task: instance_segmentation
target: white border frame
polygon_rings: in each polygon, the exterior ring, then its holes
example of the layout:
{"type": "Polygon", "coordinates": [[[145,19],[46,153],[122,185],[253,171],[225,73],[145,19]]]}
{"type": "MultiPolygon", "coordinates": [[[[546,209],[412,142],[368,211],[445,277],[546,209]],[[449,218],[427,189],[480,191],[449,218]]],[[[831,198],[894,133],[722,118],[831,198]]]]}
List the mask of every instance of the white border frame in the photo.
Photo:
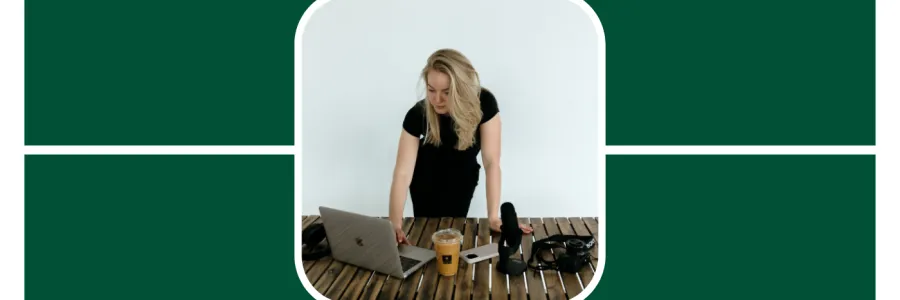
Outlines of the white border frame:
{"type": "Polygon", "coordinates": [[[24,158],[21,150],[24,143],[24,0],[19,1],[0,1],[0,40],[3,44],[0,48],[0,172],[2,176],[0,180],[0,299],[25,299],[24,230],[24,158]]]}
{"type": "MultiPolygon", "coordinates": [[[[221,154],[229,153],[244,154],[295,153],[295,170],[302,170],[302,154],[294,149],[302,150],[302,145],[282,147],[261,147],[199,146],[193,147],[138,146],[114,150],[98,147],[24,147],[24,0],[0,2],[0,35],[4,44],[0,50],[0,118],[0,164],[3,173],[0,182],[0,293],[3,299],[24,299],[24,154],[117,153],[162,154],[170,153],[221,154]]],[[[900,71],[900,60],[896,54],[900,52],[897,40],[900,23],[894,16],[900,14],[900,2],[885,0],[876,0],[876,124],[877,150],[870,146],[851,148],[810,146],[806,147],[746,146],[723,148],[714,151],[704,147],[635,148],[606,147],[604,138],[600,143],[604,152],[600,160],[605,167],[605,154],[695,154],[699,153],[726,154],[718,150],[739,154],[781,154],[787,152],[801,154],[840,154],[863,153],[876,154],[876,299],[900,299],[900,270],[898,234],[900,207],[898,196],[898,170],[900,138],[896,132],[889,131],[900,127],[896,102],[890,99],[900,99],[900,71]]],[[[304,26],[312,12],[329,0],[318,0],[301,17],[300,27],[304,26]]],[[[308,292],[316,297],[300,266],[294,264],[308,292]]],[[[569,0],[588,10],[591,18],[596,20],[596,14],[586,3],[576,0],[569,0]]],[[[601,270],[585,291],[592,292],[602,274],[601,270]]],[[[296,144],[301,142],[299,130],[295,134],[296,144]]],[[[295,116],[301,116],[301,107],[297,106],[295,116]]],[[[300,240],[295,238],[295,244],[299,250],[300,240]]],[[[299,184],[294,188],[303,190],[299,184]]],[[[300,213],[297,205],[295,214],[300,213]]],[[[601,105],[600,112],[606,108],[601,105]]]]}
{"type": "Polygon", "coordinates": [[[900,187],[900,169],[900,135],[897,131],[900,126],[899,110],[896,102],[900,97],[900,66],[898,36],[900,36],[900,22],[896,16],[900,14],[900,1],[876,0],[876,6],[876,117],[876,212],[876,262],[875,287],[876,299],[900,299],[900,262],[900,241],[898,231],[900,227],[900,202],[900,187]]]}

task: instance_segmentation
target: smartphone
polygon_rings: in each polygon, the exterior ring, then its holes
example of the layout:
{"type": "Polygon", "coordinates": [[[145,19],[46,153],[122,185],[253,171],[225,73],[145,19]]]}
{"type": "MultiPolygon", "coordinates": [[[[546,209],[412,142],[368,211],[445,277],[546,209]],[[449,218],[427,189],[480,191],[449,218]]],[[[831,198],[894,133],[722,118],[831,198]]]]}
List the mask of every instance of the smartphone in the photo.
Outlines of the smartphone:
{"type": "Polygon", "coordinates": [[[467,264],[472,264],[489,259],[493,258],[498,256],[498,243],[491,243],[486,245],[485,245],[463,251],[460,252],[460,258],[464,260],[467,264]]]}

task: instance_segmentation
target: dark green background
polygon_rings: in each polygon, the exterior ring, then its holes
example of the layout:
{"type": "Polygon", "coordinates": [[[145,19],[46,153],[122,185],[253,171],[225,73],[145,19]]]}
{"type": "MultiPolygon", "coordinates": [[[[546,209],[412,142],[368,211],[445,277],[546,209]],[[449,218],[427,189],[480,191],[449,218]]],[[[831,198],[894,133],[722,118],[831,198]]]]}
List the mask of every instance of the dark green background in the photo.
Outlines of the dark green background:
{"type": "Polygon", "coordinates": [[[875,1],[793,0],[789,1],[591,1],[605,29],[607,46],[607,144],[614,145],[869,145],[875,144],[875,1]]]}
{"type": "MultiPolygon", "coordinates": [[[[311,1],[83,1],[26,1],[26,145],[293,145],[293,48],[296,25],[311,1]]],[[[874,1],[759,1],[748,3],[713,1],[589,1],[603,22],[607,46],[607,143],[613,145],[695,144],[874,144],[874,1]]],[[[30,299],[90,298],[95,299],[264,299],[308,297],[297,277],[293,260],[293,158],[289,156],[27,156],[26,161],[26,293],[30,299]]],[[[613,156],[608,158],[607,267],[597,293],[607,299],[797,299],[874,299],[874,156],[613,156]]]]}
{"type": "MultiPolygon", "coordinates": [[[[607,143],[613,145],[684,144],[842,144],[870,145],[875,143],[875,1],[588,1],[600,17],[607,39],[607,143]]],[[[80,1],[26,1],[26,144],[179,144],[278,145],[293,144],[294,38],[297,23],[311,1],[80,1]]]]}
{"type": "MultiPolygon", "coordinates": [[[[874,299],[875,253],[874,156],[624,156],[607,157],[607,260],[596,294],[605,299],[874,299]]],[[[308,297],[296,275],[293,258],[293,158],[289,156],[27,156],[26,163],[26,290],[29,299],[280,299],[308,297]]]]}
{"type": "Polygon", "coordinates": [[[26,255],[25,291],[28,299],[299,299],[308,294],[300,283],[294,264],[294,208],[293,156],[75,156],[27,156],[25,185],[26,255]]]}
{"type": "Polygon", "coordinates": [[[615,155],[607,157],[607,259],[603,275],[596,293],[599,299],[686,299],[703,300],[726,299],[875,299],[875,156],[629,156],[615,155]]]}
{"type": "Polygon", "coordinates": [[[311,1],[212,1],[208,0],[118,1],[64,1],[26,0],[25,37],[25,143],[31,145],[288,145],[293,144],[294,52],[294,36],[300,18],[311,1]]]}

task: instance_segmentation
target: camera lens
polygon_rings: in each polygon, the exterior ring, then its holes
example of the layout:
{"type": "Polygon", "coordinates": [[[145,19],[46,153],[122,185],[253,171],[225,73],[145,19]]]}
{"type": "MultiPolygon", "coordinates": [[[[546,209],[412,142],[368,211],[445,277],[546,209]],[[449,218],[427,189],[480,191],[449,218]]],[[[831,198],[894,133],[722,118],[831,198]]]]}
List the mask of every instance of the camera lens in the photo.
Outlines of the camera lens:
{"type": "Polygon", "coordinates": [[[571,239],[566,242],[566,253],[572,256],[584,256],[586,249],[586,245],[583,240],[575,239],[571,239]]]}

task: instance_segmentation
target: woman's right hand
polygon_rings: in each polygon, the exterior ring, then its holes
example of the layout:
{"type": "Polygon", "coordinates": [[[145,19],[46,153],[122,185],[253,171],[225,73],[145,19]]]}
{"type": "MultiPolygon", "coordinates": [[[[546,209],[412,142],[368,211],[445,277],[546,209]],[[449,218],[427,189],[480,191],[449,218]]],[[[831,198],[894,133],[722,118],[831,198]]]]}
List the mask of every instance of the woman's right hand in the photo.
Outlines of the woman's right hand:
{"type": "Polygon", "coordinates": [[[409,245],[409,243],[406,237],[406,235],[402,228],[403,227],[396,227],[394,228],[396,239],[398,244],[404,244],[409,245]]]}

